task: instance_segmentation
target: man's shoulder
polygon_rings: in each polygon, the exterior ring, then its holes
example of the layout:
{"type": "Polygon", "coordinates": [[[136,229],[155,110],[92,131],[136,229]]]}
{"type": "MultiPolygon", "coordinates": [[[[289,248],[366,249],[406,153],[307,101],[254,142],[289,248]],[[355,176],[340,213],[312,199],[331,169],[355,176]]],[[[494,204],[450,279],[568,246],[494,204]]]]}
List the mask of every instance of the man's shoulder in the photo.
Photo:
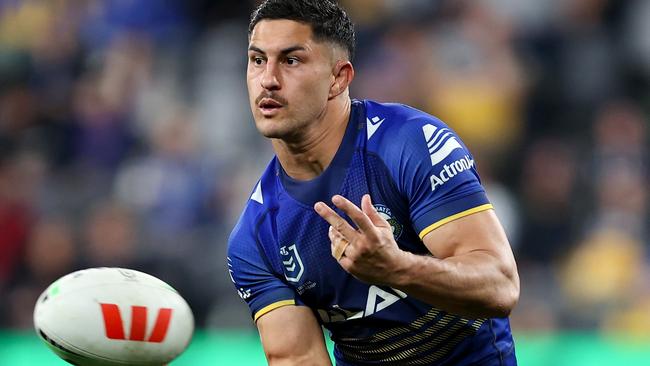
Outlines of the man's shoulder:
{"type": "Polygon", "coordinates": [[[430,130],[448,129],[448,126],[438,118],[428,113],[407,105],[398,103],[382,103],[370,100],[364,100],[366,119],[366,128],[367,150],[383,155],[393,155],[412,144],[415,141],[425,139],[430,130]]]}
{"type": "Polygon", "coordinates": [[[368,99],[360,101],[363,102],[368,116],[372,114],[384,114],[387,118],[391,118],[404,121],[403,122],[409,121],[426,120],[434,121],[437,123],[442,123],[438,118],[430,114],[415,107],[406,104],[393,102],[381,102],[368,99]]]}
{"type": "Polygon", "coordinates": [[[248,232],[254,227],[259,217],[271,207],[275,206],[276,174],[276,157],[269,162],[269,163],[260,177],[254,185],[252,190],[249,195],[238,221],[231,234],[231,241],[234,236],[243,235],[248,232]]]}

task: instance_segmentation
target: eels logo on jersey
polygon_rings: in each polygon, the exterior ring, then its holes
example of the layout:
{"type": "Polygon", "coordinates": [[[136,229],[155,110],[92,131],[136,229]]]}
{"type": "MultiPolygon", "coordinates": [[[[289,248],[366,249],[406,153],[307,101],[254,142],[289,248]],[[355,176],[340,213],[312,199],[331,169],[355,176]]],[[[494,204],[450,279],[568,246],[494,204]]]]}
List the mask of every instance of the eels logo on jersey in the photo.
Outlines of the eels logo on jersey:
{"type": "Polygon", "coordinates": [[[378,212],[380,216],[388,221],[391,226],[394,237],[396,241],[401,235],[403,230],[402,226],[393,215],[390,209],[383,205],[379,204],[375,204],[374,207],[378,212]]]}
{"type": "Polygon", "coordinates": [[[285,278],[291,282],[298,282],[303,274],[304,270],[303,264],[295,244],[289,246],[282,246],[280,249],[280,253],[282,258],[282,262],[284,267],[285,278]]]}

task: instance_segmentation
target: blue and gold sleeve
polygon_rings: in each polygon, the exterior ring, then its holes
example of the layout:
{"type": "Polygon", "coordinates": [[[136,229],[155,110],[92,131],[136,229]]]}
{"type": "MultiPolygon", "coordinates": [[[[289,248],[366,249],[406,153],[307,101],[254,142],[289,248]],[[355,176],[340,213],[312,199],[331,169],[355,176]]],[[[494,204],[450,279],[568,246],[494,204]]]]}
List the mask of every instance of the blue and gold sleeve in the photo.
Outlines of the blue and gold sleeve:
{"type": "Polygon", "coordinates": [[[397,137],[402,143],[392,144],[391,148],[396,150],[386,156],[397,158],[387,164],[393,170],[393,174],[401,192],[408,198],[411,218],[414,228],[421,239],[435,229],[453,220],[492,208],[478,175],[474,158],[455,132],[438,119],[432,117],[412,119],[402,125],[397,137]]]}
{"type": "Polygon", "coordinates": [[[248,305],[255,322],[263,315],[282,306],[293,305],[297,304],[296,293],[288,285],[275,275],[264,260],[252,236],[245,235],[240,228],[236,228],[231,236],[228,247],[228,267],[231,279],[239,295],[248,305]]]}

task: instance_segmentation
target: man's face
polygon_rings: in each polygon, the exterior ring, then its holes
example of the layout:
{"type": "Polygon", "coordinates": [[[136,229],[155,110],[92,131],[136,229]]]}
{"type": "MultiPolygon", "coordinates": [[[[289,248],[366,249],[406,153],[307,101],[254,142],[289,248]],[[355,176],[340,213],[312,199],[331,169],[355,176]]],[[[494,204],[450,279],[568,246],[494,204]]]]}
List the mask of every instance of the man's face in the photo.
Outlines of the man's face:
{"type": "Polygon", "coordinates": [[[248,55],[247,80],[250,103],[256,125],[261,134],[269,138],[291,139],[300,135],[303,130],[325,113],[331,85],[334,81],[333,70],[333,53],[332,46],[325,42],[317,42],[313,40],[310,26],[305,24],[289,20],[263,20],[256,24],[251,34],[248,55]]]}

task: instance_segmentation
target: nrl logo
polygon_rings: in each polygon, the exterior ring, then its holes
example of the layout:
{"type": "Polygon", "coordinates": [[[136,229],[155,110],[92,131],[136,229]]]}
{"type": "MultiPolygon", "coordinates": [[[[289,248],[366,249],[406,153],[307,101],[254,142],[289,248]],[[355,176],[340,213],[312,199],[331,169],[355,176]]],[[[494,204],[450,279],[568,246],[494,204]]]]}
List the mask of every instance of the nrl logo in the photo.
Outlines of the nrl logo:
{"type": "Polygon", "coordinates": [[[388,221],[391,226],[393,235],[396,241],[401,235],[403,230],[402,226],[393,215],[389,208],[381,204],[375,204],[374,206],[377,211],[381,217],[388,221]]]}
{"type": "Polygon", "coordinates": [[[298,252],[295,244],[288,247],[283,245],[280,249],[280,253],[282,258],[282,262],[284,267],[285,278],[291,282],[298,282],[303,274],[304,270],[303,264],[298,252]]]}

